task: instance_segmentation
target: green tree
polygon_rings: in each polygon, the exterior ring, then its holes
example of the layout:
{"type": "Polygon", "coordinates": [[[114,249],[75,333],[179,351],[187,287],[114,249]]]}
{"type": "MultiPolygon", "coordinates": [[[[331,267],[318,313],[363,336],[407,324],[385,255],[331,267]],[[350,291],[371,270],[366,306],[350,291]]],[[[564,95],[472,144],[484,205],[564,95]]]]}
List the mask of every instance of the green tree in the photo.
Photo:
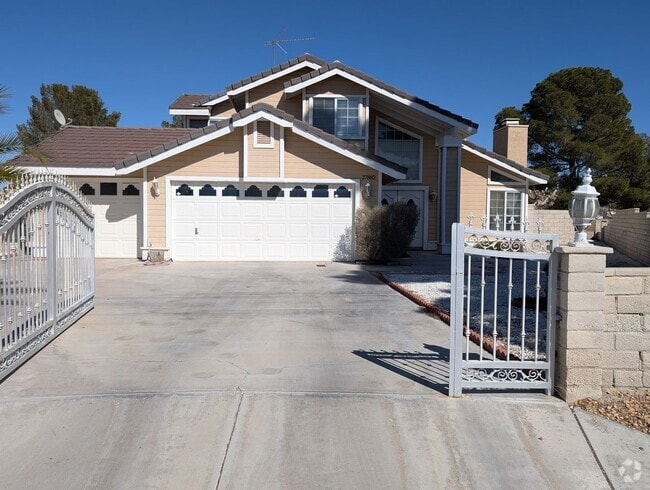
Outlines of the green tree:
{"type": "MultiPolygon", "coordinates": [[[[589,167],[594,171],[594,184],[601,193],[601,203],[621,207],[629,204],[629,200],[638,201],[650,188],[650,162],[645,154],[644,141],[636,133],[628,116],[631,106],[623,91],[623,82],[606,69],[593,67],[578,67],[565,69],[552,73],[544,80],[537,84],[531,92],[531,99],[521,107],[522,118],[529,126],[529,149],[528,158],[532,167],[556,175],[554,180],[560,192],[555,206],[561,208],[566,206],[570,193],[580,182],[582,173],[589,167]]],[[[501,110],[497,115],[513,114],[513,106],[501,110]]]]}
{"type": "MultiPolygon", "coordinates": [[[[17,135],[13,134],[0,134],[0,184],[14,179],[22,173],[18,168],[8,164],[2,163],[7,156],[13,153],[20,151],[21,148],[20,141],[17,135]]],[[[6,112],[6,106],[3,100],[9,96],[8,90],[5,86],[0,86],[0,115],[5,114],[6,112]]]]}
{"type": "Polygon", "coordinates": [[[59,109],[72,124],[83,126],[116,126],[119,121],[121,114],[117,112],[108,113],[103,101],[96,90],[80,85],[74,85],[70,87],[63,84],[56,83],[52,84],[42,84],[40,88],[40,98],[32,95],[29,111],[30,117],[26,123],[17,126],[19,137],[24,146],[32,146],[40,142],[48,136],[55,133],[60,127],[54,116],[54,109],[59,109]]]}
{"type": "Polygon", "coordinates": [[[179,115],[174,115],[171,122],[164,120],[161,123],[161,127],[166,128],[183,128],[183,117],[179,115]]]}

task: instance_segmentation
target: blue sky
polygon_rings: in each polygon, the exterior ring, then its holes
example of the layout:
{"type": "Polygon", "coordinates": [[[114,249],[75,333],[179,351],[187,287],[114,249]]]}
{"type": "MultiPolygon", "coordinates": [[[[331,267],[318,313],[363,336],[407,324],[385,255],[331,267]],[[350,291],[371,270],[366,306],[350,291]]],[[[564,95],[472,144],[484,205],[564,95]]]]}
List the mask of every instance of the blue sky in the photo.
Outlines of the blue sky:
{"type": "Polygon", "coordinates": [[[168,105],[181,93],[207,93],[220,91],[228,84],[272,66],[272,49],[263,45],[285,29],[284,38],[314,36],[316,40],[284,44],[288,55],[276,50],[276,62],[308,52],[327,60],[337,60],[479,123],[479,133],[471,140],[490,149],[494,114],[504,106],[526,103],[534,86],[551,72],[571,66],[597,66],[609,69],[624,82],[624,92],[632,104],[630,116],[637,131],[650,133],[650,38],[648,31],[650,4],[643,0],[628,1],[574,0],[534,2],[518,0],[412,1],[257,1],[238,2],[215,0],[172,1],[168,0],[58,0],[9,0],[3,7],[0,40],[3,51],[0,85],[8,86],[14,97],[8,100],[10,114],[0,116],[0,133],[11,131],[28,117],[27,108],[42,83],[82,84],[98,90],[108,109],[122,112],[119,126],[157,126],[168,117],[168,105]]]}

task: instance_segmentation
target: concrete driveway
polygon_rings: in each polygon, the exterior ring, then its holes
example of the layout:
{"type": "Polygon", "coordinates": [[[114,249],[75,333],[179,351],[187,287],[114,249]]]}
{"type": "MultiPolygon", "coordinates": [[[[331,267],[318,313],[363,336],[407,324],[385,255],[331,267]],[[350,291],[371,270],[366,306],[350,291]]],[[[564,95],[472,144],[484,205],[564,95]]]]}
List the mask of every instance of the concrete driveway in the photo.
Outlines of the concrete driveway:
{"type": "Polygon", "coordinates": [[[0,461],[0,481],[5,488],[429,488],[519,488],[523,481],[534,487],[608,488],[607,482],[570,409],[561,401],[540,395],[477,395],[460,399],[446,398],[448,327],[423,313],[419,308],[377,280],[357,265],[325,263],[185,263],[147,267],[131,261],[98,260],[96,308],[0,385],[0,438],[4,445],[0,461]]]}

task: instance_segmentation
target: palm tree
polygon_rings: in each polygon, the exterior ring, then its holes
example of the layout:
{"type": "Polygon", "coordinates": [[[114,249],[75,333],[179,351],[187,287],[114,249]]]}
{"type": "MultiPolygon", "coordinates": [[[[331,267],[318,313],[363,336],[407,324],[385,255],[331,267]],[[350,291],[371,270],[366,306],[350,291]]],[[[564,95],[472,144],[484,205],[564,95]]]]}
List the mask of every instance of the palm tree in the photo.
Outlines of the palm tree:
{"type": "MultiPolygon", "coordinates": [[[[18,136],[14,134],[0,134],[0,184],[9,181],[13,180],[24,173],[21,169],[11,165],[2,163],[3,157],[21,150],[22,148],[18,136]]],[[[0,115],[6,113],[6,105],[1,101],[9,96],[6,86],[0,86],[0,115]]]]}

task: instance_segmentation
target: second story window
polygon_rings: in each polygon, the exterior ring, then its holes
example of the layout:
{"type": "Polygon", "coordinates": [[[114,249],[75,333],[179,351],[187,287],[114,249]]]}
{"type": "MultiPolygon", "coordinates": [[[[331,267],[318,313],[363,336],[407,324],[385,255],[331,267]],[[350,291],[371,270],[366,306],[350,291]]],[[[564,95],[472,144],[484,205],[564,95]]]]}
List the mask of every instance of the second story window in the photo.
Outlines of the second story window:
{"type": "Polygon", "coordinates": [[[312,108],[312,125],[338,137],[344,139],[364,139],[362,120],[361,114],[363,105],[361,97],[314,97],[312,108]]]}

